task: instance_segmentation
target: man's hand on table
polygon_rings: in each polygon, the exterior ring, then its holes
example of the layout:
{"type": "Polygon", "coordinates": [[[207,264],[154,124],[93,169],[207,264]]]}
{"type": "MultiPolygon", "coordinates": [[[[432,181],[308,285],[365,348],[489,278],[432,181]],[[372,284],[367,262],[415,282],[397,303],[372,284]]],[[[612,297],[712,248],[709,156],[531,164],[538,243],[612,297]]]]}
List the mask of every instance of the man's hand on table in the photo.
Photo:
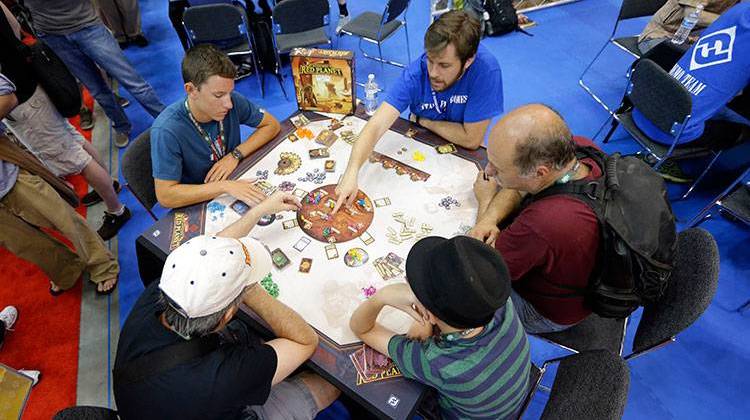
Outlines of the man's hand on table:
{"type": "Polygon", "coordinates": [[[239,160],[230,154],[227,154],[212,166],[205,178],[204,183],[208,183],[213,182],[226,180],[232,172],[239,164],[239,160]]]}
{"type": "Polygon", "coordinates": [[[258,188],[252,184],[257,180],[253,178],[252,179],[230,180],[220,181],[223,182],[224,192],[242,201],[251,206],[253,206],[261,202],[267,198],[258,188]]]}
{"type": "Polygon", "coordinates": [[[336,214],[341,207],[344,206],[348,207],[353,204],[359,191],[358,186],[357,176],[356,172],[352,174],[347,170],[336,187],[335,192],[337,198],[336,203],[331,214],[336,214]]]}
{"type": "Polygon", "coordinates": [[[291,194],[279,191],[278,191],[273,194],[261,202],[257,207],[262,214],[272,214],[284,211],[295,211],[301,208],[300,200],[291,194]]]}
{"type": "Polygon", "coordinates": [[[468,236],[482,241],[491,246],[494,246],[495,243],[500,234],[500,230],[497,225],[497,224],[490,221],[484,221],[480,219],[474,227],[468,232],[468,236]]]}

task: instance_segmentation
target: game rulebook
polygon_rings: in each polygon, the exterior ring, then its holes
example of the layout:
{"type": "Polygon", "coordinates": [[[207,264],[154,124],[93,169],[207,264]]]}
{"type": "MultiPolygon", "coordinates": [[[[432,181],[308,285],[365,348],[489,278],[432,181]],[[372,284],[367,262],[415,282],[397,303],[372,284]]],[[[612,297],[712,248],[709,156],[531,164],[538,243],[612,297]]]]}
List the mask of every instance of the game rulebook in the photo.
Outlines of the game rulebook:
{"type": "Polygon", "coordinates": [[[353,52],[347,51],[320,49],[296,48],[290,53],[292,72],[299,110],[315,111],[348,115],[353,114],[356,106],[353,52]]]}

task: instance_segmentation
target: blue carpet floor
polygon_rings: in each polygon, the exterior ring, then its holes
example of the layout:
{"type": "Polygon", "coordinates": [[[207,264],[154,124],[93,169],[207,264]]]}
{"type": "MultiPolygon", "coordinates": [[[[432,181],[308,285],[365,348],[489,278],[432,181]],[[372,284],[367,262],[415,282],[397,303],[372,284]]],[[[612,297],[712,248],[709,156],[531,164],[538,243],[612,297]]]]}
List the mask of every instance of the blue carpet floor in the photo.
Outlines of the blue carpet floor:
{"type": "MultiPolygon", "coordinates": [[[[661,419],[746,418],[750,404],[745,394],[750,382],[742,368],[750,363],[750,336],[747,332],[748,313],[736,309],[750,297],[750,252],[748,248],[749,228],[717,217],[702,225],[714,234],[721,251],[721,273],[718,292],[712,305],[701,319],[679,336],[677,342],[631,362],[631,386],[625,419],[661,419]]],[[[608,115],[577,84],[578,76],[609,36],[619,8],[618,0],[584,0],[577,3],[534,12],[529,15],[539,24],[530,30],[532,37],[517,33],[482,41],[496,56],[503,70],[506,110],[528,103],[543,102],[558,109],[576,134],[593,137],[608,115]]],[[[125,54],[167,105],[183,96],[183,88],[179,69],[183,51],[167,17],[167,1],[141,0],[143,31],[152,43],[146,48],[130,47],[125,54]]],[[[124,320],[142,289],[137,270],[134,241],[153,221],[128,192],[123,192],[123,199],[133,212],[133,218],[121,233],[119,252],[122,273],[120,285],[120,319],[124,320]]],[[[747,146],[727,154],[690,199],[673,204],[681,227],[726,185],[748,159],[747,146]]],[[[630,62],[629,56],[610,46],[589,73],[590,84],[610,105],[615,106],[625,87],[625,73],[630,62]]],[[[266,97],[261,99],[256,79],[249,78],[237,83],[236,89],[280,119],[285,118],[297,108],[294,102],[285,100],[275,78],[266,79],[266,97]]],[[[411,58],[421,55],[422,36],[428,25],[428,0],[413,0],[407,15],[410,29],[411,58]]],[[[401,70],[364,59],[357,53],[357,78],[362,81],[371,72],[386,90],[401,70]]],[[[148,128],[152,120],[126,92],[120,92],[134,103],[127,110],[136,134],[148,128]]],[[[386,42],[384,54],[399,61],[407,61],[404,33],[398,33],[386,42]]],[[[561,351],[532,338],[532,358],[536,363],[560,355],[561,351]]],[[[626,133],[618,131],[604,150],[630,152],[636,150],[626,133]]],[[[352,16],[367,10],[382,10],[383,2],[371,0],[354,0],[348,3],[352,16]]],[[[537,418],[545,404],[545,394],[537,393],[526,418],[537,418]]],[[[344,407],[338,404],[321,414],[321,418],[349,419],[344,407]]],[[[622,34],[639,33],[647,21],[637,19],[620,26],[622,34]]],[[[356,50],[356,40],[343,38],[338,48],[356,50]]],[[[638,316],[632,318],[628,338],[631,342],[638,316]]],[[[670,194],[676,198],[684,190],[671,186],[670,194]]],[[[291,81],[287,79],[286,90],[293,93],[291,81]]]]}

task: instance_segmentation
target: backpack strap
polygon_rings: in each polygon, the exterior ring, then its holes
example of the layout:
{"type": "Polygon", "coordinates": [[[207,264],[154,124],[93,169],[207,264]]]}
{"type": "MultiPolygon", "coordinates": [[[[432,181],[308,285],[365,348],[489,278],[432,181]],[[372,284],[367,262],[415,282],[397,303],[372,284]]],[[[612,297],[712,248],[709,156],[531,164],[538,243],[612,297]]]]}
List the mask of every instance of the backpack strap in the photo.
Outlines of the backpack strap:
{"type": "Polygon", "coordinates": [[[178,365],[208,354],[218,348],[220,342],[218,334],[213,333],[201,337],[180,342],[141,356],[113,369],[113,382],[120,386],[141,381],[173,368],[178,365]]]}

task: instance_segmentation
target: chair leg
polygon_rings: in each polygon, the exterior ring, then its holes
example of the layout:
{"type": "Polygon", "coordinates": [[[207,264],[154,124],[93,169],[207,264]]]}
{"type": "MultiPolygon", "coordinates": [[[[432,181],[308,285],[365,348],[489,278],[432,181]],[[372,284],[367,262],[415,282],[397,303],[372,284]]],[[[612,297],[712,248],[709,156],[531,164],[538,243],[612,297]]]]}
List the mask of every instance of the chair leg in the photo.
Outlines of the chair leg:
{"type": "Polygon", "coordinates": [[[404,15],[404,26],[406,39],[407,53],[408,62],[407,65],[411,64],[410,48],[409,39],[408,28],[406,20],[406,18],[404,15]]]}
{"type": "Polygon", "coordinates": [[[254,50],[251,55],[253,66],[255,73],[256,77],[262,97],[264,97],[264,90],[263,85],[261,79],[261,73],[260,75],[254,50]]]}
{"type": "Polygon", "coordinates": [[[604,51],[611,41],[610,38],[602,47],[589,64],[584,70],[579,78],[578,82],[581,87],[601,106],[611,115],[615,113],[605,104],[603,100],[596,95],[590,87],[586,84],[584,80],[585,76],[590,69],[604,51]]]}
{"type": "Polygon", "coordinates": [[[715,155],[711,161],[706,167],[699,177],[695,181],[681,198],[683,200],[687,198],[712,167],[715,162],[722,153],[722,150],[715,154],[715,155]]]}
{"type": "Polygon", "coordinates": [[[608,142],[613,134],[617,128],[619,124],[619,122],[614,116],[612,113],[611,118],[612,118],[611,127],[607,134],[603,140],[603,143],[608,143],[608,142]]]}

